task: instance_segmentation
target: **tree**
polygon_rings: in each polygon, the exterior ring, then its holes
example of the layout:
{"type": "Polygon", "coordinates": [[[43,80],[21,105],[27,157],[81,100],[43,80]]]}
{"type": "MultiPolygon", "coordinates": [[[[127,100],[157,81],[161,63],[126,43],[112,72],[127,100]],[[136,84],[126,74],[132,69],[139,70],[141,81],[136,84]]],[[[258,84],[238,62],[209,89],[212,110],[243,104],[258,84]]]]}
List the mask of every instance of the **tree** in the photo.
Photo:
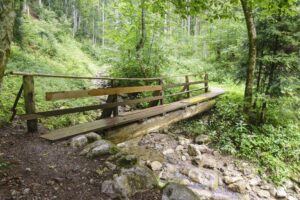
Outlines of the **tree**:
{"type": "Polygon", "coordinates": [[[252,13],[252,8],[251,3],[247,0],[241,0],[243,11],[247,28],[248,38],[249,53],[248,58],[248,64],[247,71],[245,88],[244,93],[244,110],[247,114],[249,112],[252,105],[253,90],[254,72],[256,65],[256,55],[257,51],[256,42],[256,30],[252,13]]]}
{"type": "Polygon", "coordinates": [[[14,4],[14,0],[4,0],[0,2],[0,89],[1,89],[3,81],[4,74],[8,59],[10,54],[11,44],[13,37],[13,30],[15,18],[14,4]]]}

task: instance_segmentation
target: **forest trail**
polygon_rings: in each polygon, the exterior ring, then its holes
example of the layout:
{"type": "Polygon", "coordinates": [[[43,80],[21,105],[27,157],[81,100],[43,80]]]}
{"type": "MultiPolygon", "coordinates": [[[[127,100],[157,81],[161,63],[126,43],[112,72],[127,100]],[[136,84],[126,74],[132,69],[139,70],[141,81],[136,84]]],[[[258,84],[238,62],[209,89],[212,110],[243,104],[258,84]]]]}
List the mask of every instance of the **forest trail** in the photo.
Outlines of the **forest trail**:
{"type": "MultiPolygon", "coordinates": [[[[159,132],[155,131],[146,135],[117,145],[121,152],[113,156],[104,156],[89,157],[80,156],[85,149],[85,145],[81,146],[83,136],[78,136],[68,141],[57,142],[52,144],[41,139],[35,135],[24,135],[26,129],[18,127],[14,127],[2,129],[1,134],[2,139],[0,146],[2,158],[12,164],[0,176],[0,196],[4,199],[30,199],[34,198],[41,199],[95,199],[100,200],[109,199],[111,193],[117,194],[121,191],[115,191],[109,185],[111,178],[123,172],[123,166],[114,158],[124,154],[126,162],[131,162],[132,158],[137,158],[138,165],[149,167],[162,185],[169,182],[178,183],[193,191],[201,199],[280,199],[297,200],[299,196],[299,188],[291,183],[287,184],[283,187],[277,187],[265,181],[250,163],[233,157],[221,155],[211,147],[209,137],[204,135],[194,138],[189,137],[184,127],[175,124],[169,128],[159,132]]],[[[151,189],[145,190],[136,190],[129,199],[136,200],[157,200],[162,198],[163,193],[157,189],[151,189]]],[[[122,192],[128,192],[124,185],[122,192]]],[[[182,193],[187,192],[183,189],[182,193]]]]}

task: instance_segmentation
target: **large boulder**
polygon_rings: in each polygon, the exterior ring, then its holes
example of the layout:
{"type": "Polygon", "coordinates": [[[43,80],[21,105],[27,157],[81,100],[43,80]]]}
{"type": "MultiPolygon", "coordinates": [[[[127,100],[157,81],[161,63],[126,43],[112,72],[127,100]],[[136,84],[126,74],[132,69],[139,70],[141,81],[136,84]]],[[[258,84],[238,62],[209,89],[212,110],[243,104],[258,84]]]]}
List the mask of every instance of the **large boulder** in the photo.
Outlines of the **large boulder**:
{"type": "Polygon", "coordinates": [[[86,146],[80,154],[81,155],[85,155],[88,157],[94,157],[106,155],[111,155],[115,154],[120,151],[119,150],[114,144],[109,141],[101,139],[102,140],[98,140],[86,146]]]}
{"type": "Polygon", "coordinates": [[[193,191],[186,187],[186,186],[175,183],[168,183],[163,190],[163,193],[162,200],[200,200],[200,199],[193,191]]]}
{"type": "Polygon", "coordinates": [[[202,168],[192,168],[190,169],[185,169],[181,170],[182,173],[186,175],[190,178],[195,182],[199,183],[205,187],[206,187],[212,190],[216,190],[218,188],[219,184],[219,178],[218,173],[212,170],[210,170],[202,168]]]}
{"type": "Polygon", "coordinates": [[[122,170],[119,175],[115,176],[112,180],[108,180],[103,182],[100,190],[111,198],[128,199],[136,193],[141,192],[155,188],[158,184],[158,183],[155,176],[152,172],[151,170],[146,167],[138,166],[134,166],[134,167],[127,169],[122,169],[122,170]]]}
{"type": "Polygon", "coordinates": [[[101,139],[101,136],[93,132],[83,135],[80,135],[75,137],[71,139],[70,144],[71,147],[75,148],[79,148],[85,146],[89,143],[92,143],[93,142],[101,139]]]}

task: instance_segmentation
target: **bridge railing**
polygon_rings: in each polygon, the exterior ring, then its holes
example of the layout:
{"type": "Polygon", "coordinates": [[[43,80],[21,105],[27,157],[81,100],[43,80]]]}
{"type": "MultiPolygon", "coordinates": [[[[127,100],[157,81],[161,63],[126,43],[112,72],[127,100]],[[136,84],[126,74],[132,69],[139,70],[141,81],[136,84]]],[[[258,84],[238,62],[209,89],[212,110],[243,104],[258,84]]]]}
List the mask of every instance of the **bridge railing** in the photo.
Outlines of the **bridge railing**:
{"type": "Polygon", "coordinates": [[[167,77],[151,78],[123,78],[101,77],[93,77],[73,76],[61,75],[39,74],[19,72],[12,72],[9,74],[23,77],[23,81],[12,108],[12,114],[11,121],[15,118],[17,112],[16,108],[19,100],[23,94],[25,106],[25,114],[18,115],[19,119],[27,121],[28,132],[33,132],[37,131],[37,120],[41,118],[88,111],[102,109],[102,117],[110,117],[111,115],[118,116],[118,107],[127,105],[132,106],[141,103],[148,103],[153,106],[163,105],[165,99],[172,97],[183,95],[187,98],[191,97],[193,92],[201,90],[208,93],[208,74],[205,73],[202,80],[195,80],[195,77],[192,82],[189,78],[199,76],[199,74],[192,74],[188,75],[167,77]],[[110,87],[104,88],[87,89],[52,92],[45,92],[45,101],[53,101],[69,99],[76,99],[86,97],[108,96],[106,103],[102,104],[60,109],[40,112],[37,112],[35,98],[35,94],[34,77],[54,78],[75,79],[105,80],[110,82],[110,87]],[[144,93],[149,91],[153,95],[145,97],[132,99],[127,99],[122,101],[118,101],[118,95],[144,93]],[[116,84],[117,81],[144,81],[150,83],[151,85],[134,86],[126,87],[121,87],[116,84]],[[175,79],[177,77],[184,77],[185,81],[181,83],[166,83],[165,81],[171,78],[175,79]],[[204,87],[193,89],[189,88],[194,85],[198,85],[203,83],[204,87]],[[173,88],[181,88],[179,92],[174,92],[173,88]],[[172,89],[172,92],[167,90],[172,89]]]}

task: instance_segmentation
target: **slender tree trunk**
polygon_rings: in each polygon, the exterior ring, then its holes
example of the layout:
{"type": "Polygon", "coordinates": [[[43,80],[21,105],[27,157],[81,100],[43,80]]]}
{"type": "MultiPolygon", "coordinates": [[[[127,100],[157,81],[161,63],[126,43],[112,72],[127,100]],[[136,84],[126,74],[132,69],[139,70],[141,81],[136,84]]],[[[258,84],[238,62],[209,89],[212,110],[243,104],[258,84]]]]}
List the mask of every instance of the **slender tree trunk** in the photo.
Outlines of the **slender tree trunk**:
{"type": "Polygon", "coordinates": [[[240,0],[242,5],[243,10],[247,28],[249,45],[249,54],[247,72],[246,84],[245,88],[244,97],[244,111],[248,114],[251,108],[253,96],[253,92],[254,72],[256,64],[256,54],[257,50],[256,45],[256,30],[252,13],[252,9],[249,0],[240,0]]]}
{"type": "Polygon", "coordinates": [[[105,44],[105,36],[104,38],[105,34],[105,0],[102,0],[102,45],[104,48],[105,44]]]}
{"type": "Polygon", "coordinates": [[[141,14],[141,36],[136,46],[136,54],[137,60],[139,63],[141,71],[144,77],[148,77],[147,76],[144,66],[143,59],[143,52],[144,46],[146,39],[146,30],[145,17],[144,0],[141,0],[141,5],[142,9],[141,14]]]}
{"type": "Polygon", "coordinates": [[[15,18],[14,4],[14,0],[2,0],[0,3],[0,89],[1,91],[3,80],[4,74],[9,55],[10,55],[11,44],[13,36],[13,30],[15,18]]]}

